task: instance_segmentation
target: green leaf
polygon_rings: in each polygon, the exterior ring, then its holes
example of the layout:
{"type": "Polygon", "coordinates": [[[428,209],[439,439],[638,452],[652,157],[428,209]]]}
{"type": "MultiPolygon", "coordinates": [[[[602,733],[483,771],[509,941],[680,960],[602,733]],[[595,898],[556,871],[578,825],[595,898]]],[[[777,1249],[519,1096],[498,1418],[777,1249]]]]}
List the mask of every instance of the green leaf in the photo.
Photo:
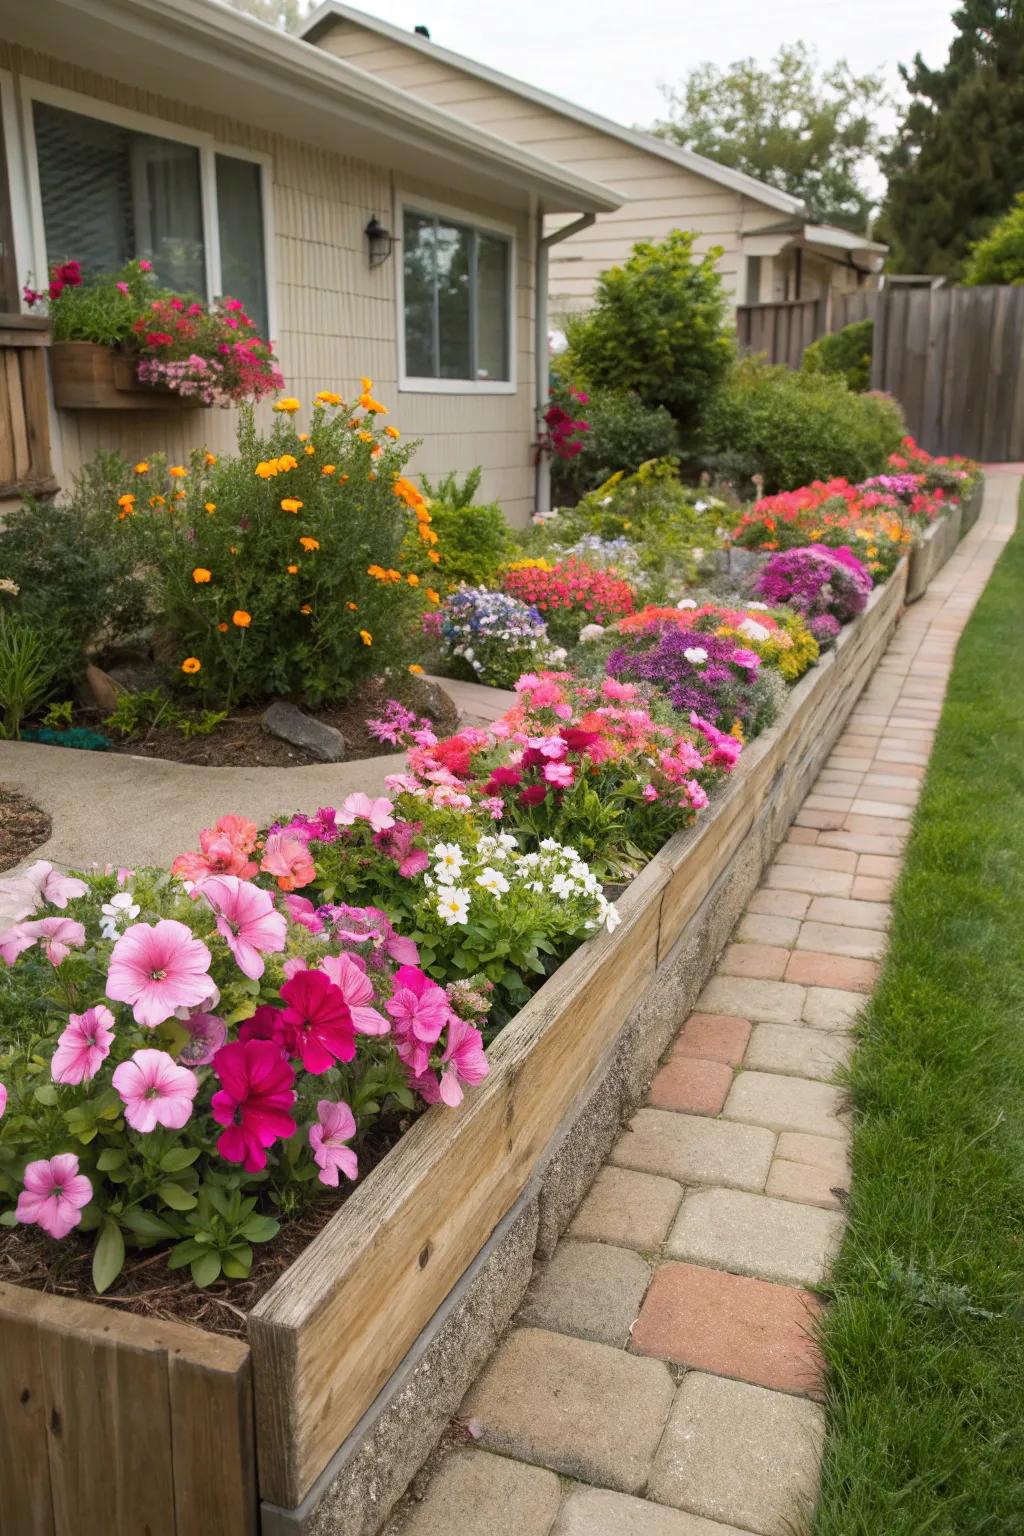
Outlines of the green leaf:
{"type": "Polygon", "coordinates": [[[196,1161],[200,1154],[200,1149],[178,1146],[168,1150],[160,1159],[160,1167],[163,1171],[173,1173],[181,1171],[190,1166],[196,1161]]]}
{"type": "Polygon", "coordinates": [[[148,1240],[178,1237],[178,1232],[169,1222],[149,1211],[134,1207],[123,1215],[121,1223],[141,1238],[148,1240]]]}
{"type": "Polygon", "coordinates": [[[47,1107],[51,1107],[57,1104],[58,1100],[57,1090],[55,1086],[51,1084],[46,1084],[38,1087],[34,1090],[33,1097],[40,1104],[47,1107]]]}
{"type": "Polygon", "coordinates": [[[176,1211],[186,1211],[194,1209],[198,1203],[196,1196],[173,1181],[165,1181],[158,1186],[157,1193],[167,1206],[176,1211]]]}
{"type": "Polygon", "coordinates": [[[106,1173],[120,1168],[126,1159],[126,1153],[123,1149],[113,1148],[105,1148],[99,1155],[97,1162],[97,1169],[106,1173]]]}
{"type": "Polygon", "coordinates": [[[108,1216],[104,1220],[94,1249],[92,1265],[92,1279],[97,1294],[103,1294],[122,1271],[125,1258],[125,1247],[122,1232],[117,1221],[108,1216]]]}
{"type": "Polygon", "coordinates": [[[220,1276],[222,1264],[220,1253],[213,1251],[207,1251],[200,1257],[194,1260],[191,1265],[191,1272],[194,1283],[199,1287],[203,1288],[213,1283],[220,1276]]]}
{"type": "Polygon", "coordinates": [[[172,1249],[168,1259],[168,1268],[173,1269],[178,1269],[192,1263],[209,1251],[207,1246],[194,1240],[189,1239],[179,1243],[172,1249]]]}
{"type": "Polygon", "coordinates": [[[253,1242],[263,1242],[275,1237],[280,1229],[280,1224],[272,1218],[254,1214],[249,1216],[239,1229],[242,1235],[253,1242]]]}

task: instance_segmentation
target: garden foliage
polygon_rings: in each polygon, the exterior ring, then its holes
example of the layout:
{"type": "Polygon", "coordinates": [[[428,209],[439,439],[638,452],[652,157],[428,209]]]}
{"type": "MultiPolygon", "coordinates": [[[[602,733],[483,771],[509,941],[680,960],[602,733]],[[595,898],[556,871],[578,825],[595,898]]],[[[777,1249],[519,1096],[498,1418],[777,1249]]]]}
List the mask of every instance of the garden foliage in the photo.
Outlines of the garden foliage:
{"type": "Polygon", "coordinates": [[[845,326],[838,331],[826,334],[814,342],[805,350],[802,362],[803,371],[838,375],[845,379],[848,389],[861,394],[870,388],[874,329],[874,322],[869,318],[845,326]]]}

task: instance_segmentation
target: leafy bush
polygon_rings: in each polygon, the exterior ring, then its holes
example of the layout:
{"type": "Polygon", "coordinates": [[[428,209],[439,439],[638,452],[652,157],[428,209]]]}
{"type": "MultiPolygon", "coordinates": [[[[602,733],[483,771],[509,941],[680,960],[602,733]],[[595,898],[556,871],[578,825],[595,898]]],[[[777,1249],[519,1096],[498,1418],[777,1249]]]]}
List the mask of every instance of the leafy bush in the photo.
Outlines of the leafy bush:
{"type": "Polygon", "coordinates": [[[153,585],[155,609],[177,643],[176,679],[215,707],[281,694],[302,695],[312,705],[345,697],[362,678],[411,663],[414,634],[425,604],[441,602],[434,587],[437,537],[422,495],[400,474],[410,451],[373,424],[382,408],[364,389],[365,416],[353,416],[337,395],[324,391],[316,400],[309,433],[298,433],[291,419],[300,402],[290,398],[277,402],[277,420],[269,433],[258,431],[250,407],[240,411],[237,455],[218,457],[196,450],[188,466],[139,463],[119,501],[130,544],[153,585]]]}
{"type": "Polygon", "coordinates": [[[596,389],[588,398],[585,410],[590,430],[579,439],[579,451],[571,458],[557,457],[552,460],[551,474],[554,497],[561,504],[572,503],[619,471],[629,475],[650,459],[670,459],[680,450],[679,430],[672,415],[663,406],[649,407],[634,390],[596,389]]]}
{"type": "Polygon", "coordinates": [[[825,373],[792,371],[756,358],[741,359],[711,403],[705,427],[704,459],[716,473],[746,489],[757,475],[763,477],[763,489],[770,494],[838,476],[857,482],[884,470],[889,455],[898,448],[905,430],[898,404],[887,397],[871,393],[860,395],[850,392],[844,380],[825,373]]]}
{"type": "Polygon", "coordinates": [[[802,364],[803,371],[840,375],[845,378],[848,388],[855,393],[862,393],[870,389],[874,327],[874,321],[869,318],[848,325],[836,332],[825,335],[810,345],[805,351],[802,364]]]}
{"type": "Polygon", "coordinates": [[[516,554],[517,545],[499,503],[459,504],[431,497],[429,504],[433,528],[437,534],[442,558],[437,570],[437,576],[447,590],[462,585],[478,586],[494,584],[502,567],[516,554]]]}
{"type": "Polygon", "coordinates": [[[727,298],[716,264],[722,249],[712,248],[699,260],[693,255],[694,233],[675,230],[662,243],[638,242],[626,262],[603,273],[598,282],[594,307],[587,313],[570,318],[567,328],[569,347],[563,366],[568,377],[592,391],[600,389],[633,390],[648,407],[664,406],[688,434],[699,426],[711,395],[726,374],[734,345],[726,330],[727,298]]]}
{"type": "Polygon", "coordinates": [[[1008,212],[996,223],[985,237],[972,246],[966,265],[963,282],[966,286],[993,284],[1024,285],[1024,192],[1019,192],[1008,212]]]}
{"type": "Polygon", "coordinates": [[[19,739],[22,719],[43,701],[53,681],[54,672],[45,631],[24,619],[17,613],[0,606],[0,739],[19,739]]]}
{"type": "Polygon", "coordinates": [[[84,669],[86,653],[100,643],[111,643],[139,629],[145,618],[145,591],[133,567],[133,556],[122,527],[111,512],[126,471],[121,460],[102,454],[77,478],[71,498],[66,504],[29,498],[0,531],[0,575],[20,588],[16,606],[21,617],[45,631],[55,684],[75,682],[84,669]]]}

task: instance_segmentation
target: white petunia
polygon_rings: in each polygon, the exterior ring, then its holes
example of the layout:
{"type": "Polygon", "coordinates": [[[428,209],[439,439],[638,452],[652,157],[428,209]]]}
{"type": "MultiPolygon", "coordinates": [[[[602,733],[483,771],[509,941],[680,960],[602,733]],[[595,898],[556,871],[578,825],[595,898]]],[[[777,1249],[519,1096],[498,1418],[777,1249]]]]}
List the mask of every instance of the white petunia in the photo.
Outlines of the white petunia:
{"type": "Polygon", "coordinates": [[[692,599],[683,599],[677,602],[676,607],[679,610],[684,610],[693,609],[698,606],[696,601],[692,599]]]}
{"type": "Polygon", "coordinates": [[[121,926],[137,917],[141,910],[129,892],[123,891],[114,895],[109,902],[104,903],[101,908],[101,930],[103,937],[109,940],[117,938],[121,926]]]}
{"type": "Polygon", "coordinates": [[[708,660],[708,653],[703,647],[689,647],[684,650],[684,656],[687,661],[694,665],[702,665],[708,660]]]}
{"type": "Polygon", "coordinates": [[[495,895],[505,894],[509,889],[509,882],[500,872],[490,867],[485,867],[476,878],[475,883],[479,886],[495,895]]]}
{"type": "Polygon", "coordinates": [[[448,886],[440,888],[437,893],[437,911],[449,927],[457,924],[464,925],[468,922],[468,915],[471,899],[470,893],[466,890],[448,886]]]}
{"type": "Polygon", "coordinates": [[[457,844],[440,842],[432,848],[432,855],[436,862],[434,873],[439,877],[446,874],[457,876],[461,873],[465,860],[465,856],[462,849],[457,844]]]}

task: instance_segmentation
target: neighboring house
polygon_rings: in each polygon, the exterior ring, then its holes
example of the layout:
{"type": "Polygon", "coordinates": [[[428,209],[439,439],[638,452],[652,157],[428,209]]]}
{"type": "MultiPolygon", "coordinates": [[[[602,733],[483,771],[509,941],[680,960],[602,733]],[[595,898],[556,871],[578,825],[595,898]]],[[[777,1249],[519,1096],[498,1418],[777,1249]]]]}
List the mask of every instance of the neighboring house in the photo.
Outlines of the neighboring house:
{"type": "MultiPolygon", "coordinates": [[[[41,280],[50,261],[76,257],[92,268],[115,268],[134,255],[150,257],[161,280],[211,297],[231,291],[268,324],[290,391],[307,402],[318,388],[334,388],[351,398],[366,373],[405,436],[424,438],[412,469],[432,475],[484,466],[484,494],[500,499],[512,521],[523,521],[535,505],[536,408],[546,391],[545,308],[534,274],[545,258],[544,220],[611,212],[621,199],[598,181],[465,121],[300,39],[286,36],[214,0],[0,0],[0,312],[0,467],[0,498],[31,478],[19,470],[19,447],[45,436],[45,370],[18,377],[25,339],[44,339],[16,316],[24,279],[41,280]],[[402,237],[395,254],[372,267],[366,227],[373,219],[402,237]]],[[[50,422],[55,475],[63,485],[99,449],[118,449],[133,458],[160,448],[178,460],[199,443],[220,449],[232,442],[234,411],[52,411],[50,422]]]]}
{"type": "Polygon", "coordinates": [[[621,208],[604,214],[551,252],[548,292],[553,316],[587,307],[601,271],[626,259],[635,241],[663,239],[674,227],[695,231],[698,251],[721,246],[719,267],[734,304],[817,298],[873,282],[887,247],[833,226],[812,224],[801,200],[654,135],[629,128],[442,47],[418,33],[409,32],[334,0],[325,0],[304,24],[303,36],[327,52],[475,125],[617,190],[625,196],[621,208]]]}

